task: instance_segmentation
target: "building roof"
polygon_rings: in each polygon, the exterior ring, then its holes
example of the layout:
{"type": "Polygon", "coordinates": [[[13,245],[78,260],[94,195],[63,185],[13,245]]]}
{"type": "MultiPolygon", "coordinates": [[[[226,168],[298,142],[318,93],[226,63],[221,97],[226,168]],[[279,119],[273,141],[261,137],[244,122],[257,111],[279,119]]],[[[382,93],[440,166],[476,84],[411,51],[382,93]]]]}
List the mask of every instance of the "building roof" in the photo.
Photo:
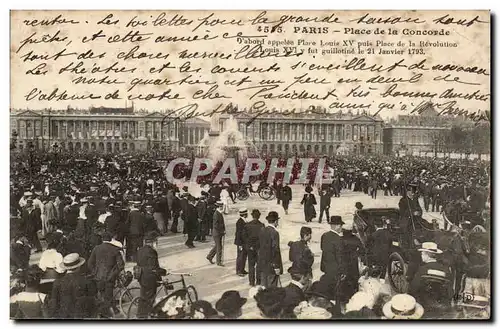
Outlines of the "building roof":
{"type": "MultiPolygon", "coordinates": [[[[240,112],[236,111],[232,116],[237,119],[251,119],[256,117],[259,119],[282,119],[280,118],[291,120],[304,120],[304,119],[316,121],[355,121],[378,122],[383,122],[382,118],[378,115],[374,116],[365,111],[364,112],[356,111],[355,115],[352,111],[344,111],[340,110],[335,112],[332,112],[324,108],[311,110],[304,110],[275,110],[270,113],[248,112],[240,112]]],[[[220,118],[229,118],[231,114],[223,113],[220,118]]]]}

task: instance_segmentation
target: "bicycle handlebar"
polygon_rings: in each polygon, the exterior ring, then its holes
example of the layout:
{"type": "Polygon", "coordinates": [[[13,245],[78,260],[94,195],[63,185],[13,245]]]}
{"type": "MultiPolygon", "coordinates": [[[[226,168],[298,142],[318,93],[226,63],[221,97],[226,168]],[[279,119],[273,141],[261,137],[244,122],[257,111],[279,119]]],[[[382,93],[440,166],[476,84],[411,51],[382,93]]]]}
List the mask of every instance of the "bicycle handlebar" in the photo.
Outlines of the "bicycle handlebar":
{"type": "Polygon", "coordinates": [[[167,275],[171,275],[186,276],[192,276],[192,274],[190,273],[173,272],[169,272],[168,274],[167,272],[167,275]]]}

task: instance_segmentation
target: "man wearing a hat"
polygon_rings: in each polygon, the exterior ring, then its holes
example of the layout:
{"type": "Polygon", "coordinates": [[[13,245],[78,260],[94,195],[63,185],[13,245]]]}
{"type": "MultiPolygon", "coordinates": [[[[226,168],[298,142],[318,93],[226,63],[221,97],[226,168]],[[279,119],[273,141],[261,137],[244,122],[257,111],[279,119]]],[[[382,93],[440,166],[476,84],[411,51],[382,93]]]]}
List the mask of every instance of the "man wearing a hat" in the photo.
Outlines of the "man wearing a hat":
{"type": "Polygon", "coordinates": [[[278,287],[279,275],[283,274],[283,267],[280,246],[280,237],[277,229],[279,218],[278,212],[270,211],[266,218],[268,224],[265,228],[261,230],[259,237],[259,246],[258,267],[261,273],[261,284],[265,287],[278,287]]]}
{"type": "Polygon", "coordinates": [[[247,235],[246,248],[248,256],[248,261],[249,283],[251,286],[260,285],[260,272],[257,266],[258,260],[259,240],[259,236],[261,231],[265,226],[259,219],[261,215],[260,211],[257,209],[253,209],[251,213],[252,220],[245,224],[245,228],[247,235]]]}
{"type": "Polygon", "coordinates": [[[388,264],[389,258],[391,251],[393,239],[392,234],[386,229],[383,221],[381,217],[378,217],[374,219],[375,232],[368,236],[367,241],[366,249],[368,266],[374,266],[381,270],[380,277],[384,280],[388,264]]]}
{"type": "Polygon", "coordinates": [[[184,225],[185,225],[185,230],[188,236],[187,240],[185,244],[188,248],[195,248],[193,242],[198,232],[198,213],[196,207],[196,199],[192,195],[188,195],[187,198],[188,203],[186,207],[186,213],[184,225]]]}
{"type": "Polygon", "coordinates": [[[128,219],[128,228],[126,247],[126,259],[129,261],[135,261],[135,255],[138,249],[143,246],[144,228],[144,214],[140,212],[138,208],[142,202],[138,200],[132,202],[128,219]]]}
{"type": "Polygon", "coordinates": [[[26,199],[26,204],[23,208],[21,214],[22,227],[25,236],[28,240],[31,246],[35,248],[35,252],[41,252],[42,248],[41,244],[39,240],[37,232],[41,229],[42,222],[41,221],[41,213],[40,208],[34,206],[33,199],[30,197],[26,199]]]}
{"type": "Polygon", "coordinates": [[[208,228],[208,217],[209,213],[208,208],[206,197],[206,192],[202,191],[201,195],[196,205],[196,209],[199,221],[199,223],[197,231],[197,235],[194,241],[207,242],[206,237],[208,234],[209,229],[208,228]]]}
{"type": "Polygon", "coordinates": [[[328,287],[336,297],[342,275],[344,275],[344,268],[342,262],[343,259],[342,252],[343,247],[341,237],[343,223],[341,216],[331,216],[330,221],[331,230],[322,235],[321,240],[321,248],[322,252],[320,268],[324,275],[321,279],[328,287]]]}
{"type": "Polygon", "coordinates": [[[307,262],[303,261],[299,261],[292,264],[292,265],[288,270],[291,276],[292,281],[290,283],[286,288],[285,286],[286,296],[284,302],[283,309],[284,307],[283,316],[285,318],[293,318],[295,317],[293,312],[294,308],[300,304],[300,302],[305,301],[306,297],[304,292],[307,288],[311,280],[308,278],[309,266],[307,262]]]}
{"type": "Polygon", "coordinates": [[[416,224],[422,222],[422,209],[419,203],[418,197],[415,196],[416,189],[416,185],[412,184],[408,184],[406,187],[406,190],[402,198],[400,199],[399,204],[400,217],[401,219],[400,226],[402,230],[407,236],[407,241],[412,241],[414,232],[413,233],[413,228],[412,221],[416,224]]]}
{"type": "Polygon", "coordinates": [[[225,226],[223,212],[224,206],[222,202],[218,201],[214,204],[216,205],[216,209],[213,215],[213,223],[212,236],[214,240],[215,245],[210,251],[206,258],[212,265],[214,256],[216,256],[216,261],[218,266],[223,266],[223,254],[225,231],[225,226]]]}
{"type": "Polygon", "coordinates": [[[95,283],[86,277],[80,270],[86,260],[77,253],[70,253],[64,257],[61,266],[66,272],[64,276],[56,280],[54,283],[51,296],[49,303],[49,317],[57,319],[74,319],[91,318],[95,317],[95,301],[97,293],[97,289],[95,283]]]}
{"type": "Polygon", "coordinates": [[[112,307],[116,311],[116,306],[114,305],[113,294],[114,285],[119,274],[124,268],[124,263],[121,251],[123,246],[111,243],[113,237],[108,233],[104,233],[102,236],[103,243],[95,247],[92,251],[88,261],[88,267],[91,273],[97,282],[98,291],[102,294],[106,303],[108,303],[108,307],[112,307]]]}
{"type": "Polygon", "coordinates": [[[246,221],[248,217],[248,212],[246,208],[241,208],[239,211],[239,218],[236,223],[236,228],[234,244],[237,246],[236,275],[243,276],[249,273],[245,271],[245,266],[247,258],[247,252],[246,248],[247,242],[247,234],[245,229],[246,221]]]}
{"type": "Polygon", "coordinates": [[[161,280],[161,275],[162,270],[159,265],[158,254],[156,250],[157,236],[157,232],[149,232],[144,238],[145,245],[137,251],[137,266],[140,270],[140,276],[138,279],[141,289],[140,293],[141,299],[139,303],[137,314],[137,318],[147,318],[148,315],[153,305],[157,289],[157,282],[161,280]]]}
{"type": "Polygon", "coordinates": [[[414,275],[409,270],[408,274],[410,281],[409,293],[427,310],[442,309],[442,307],[449,307],[453,296],[451,274],[449,267],[438,261],[437,256],[443,253],[435,242],[423,242],[420,250],[422,263],[414,275]]]}

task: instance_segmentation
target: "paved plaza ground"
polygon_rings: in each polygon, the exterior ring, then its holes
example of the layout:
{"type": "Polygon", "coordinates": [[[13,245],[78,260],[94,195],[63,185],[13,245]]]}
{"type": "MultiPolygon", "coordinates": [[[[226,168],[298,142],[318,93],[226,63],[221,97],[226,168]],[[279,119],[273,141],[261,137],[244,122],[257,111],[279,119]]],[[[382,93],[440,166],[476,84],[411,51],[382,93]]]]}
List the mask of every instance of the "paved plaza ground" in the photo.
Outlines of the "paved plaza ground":
{"type": "MultiPolygon", "coordinates": [[[[298,240],[301,226],[309,226],[312,230],[312,238],[310,247],[315,256],[313,267],[314,280],[318,279],[322,274],[319,267],[321,257],[320,240],[322,234],[330,229],[324,218],[321,225],[316,217],[311,223],[304,222],[303,208],[300,204],[304,191],[303,185],[292,186],[293,198],[290,204],[289,214],[285,215],[283,208],[275,200],[267,201],[262,200],[258,195],[254,195],[245,201],[239,201],[235,204],[230,203],[230,213],[225,216],[226,232],[224,254],[224,267],[213,265],[207,261],[206,256],[213,244],[208,236],[209,243],[195,243],[196,248],[190,249],[184,245],[186,238],[183,234],[171,234],[160,238],[158,244],[158,250],[160,266],[174,272],[187,272],[192,273],[192,277],[187,277],[187,283],[195,286],[200,299],[206,300],[215,304],[225,290],[238,290],[243,297],[247,297],[249,289],[248,276],[242,277],[236,275],[235,265],[237,248],[234,244],[235,224],[238,217],[238,208],[245,207],[250,211],[255,208],[259,209],[262,214],[261,220],[266,224],[265,217],[269,211],[276,211],[281,215],[278,229],[280,233],[280,242],[285,274],[281,276],[282,285],[286,286],[290,280],[290,276],[286,271],[291,265],[288,259],[288,242],[298,240]]],[[[356,201],[361,202],[365,208],[380,207],[397,207],[400,197],[392,196],[383,196],[383,190],[379,192],[376,200],[363,193],[344,190],[339,198],[332,198],[330,209],[330,215],[341,215],[344,221],[352,221],[356,201]]],[[[243,308],[245,316],[259,315],[259,311],[254,300],[249,300],[243,308]]],[[[441,218],[439,213],[424,213],[424,219],[441,218]]],[[[188,185],[190,192],[197,196],[197,187],[188,185]]],[[[37,262],[40,257],[39,253],[32,256],[31,262],[37,262]]],[[[127,269],[131,270],[133,263],[127,263],[127,269]]],[[[179,220],[181,233],[182,231],[182,220],[179,220]]],[[[319,217],[319,203],[316,209],[319,217]]],[[[171,276],[172,280],[176,280],[178,277],[171,276]]],[[[319,199],[315,190],[318,203],[319,199]]]]}

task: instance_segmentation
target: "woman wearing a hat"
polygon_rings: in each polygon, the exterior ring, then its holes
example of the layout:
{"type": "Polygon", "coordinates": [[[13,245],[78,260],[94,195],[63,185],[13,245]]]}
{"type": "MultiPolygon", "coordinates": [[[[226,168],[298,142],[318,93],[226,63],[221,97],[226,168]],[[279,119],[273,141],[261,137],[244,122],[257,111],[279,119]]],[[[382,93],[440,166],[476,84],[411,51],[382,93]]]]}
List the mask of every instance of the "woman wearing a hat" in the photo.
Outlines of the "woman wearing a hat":
{"type": "Polygon", "coordinates": [[[306,222],[311,222],[313,218],[317,217],[316,216],[316,211],[314,206],[317,204],[315,196],[314,196],[312,187],[308,185],[305,189],[305,193],[301,202],[303,206],[305,219],[306,222]]]}
{"type": "Polygon", "coordinates": [[[224,319],[236,319],[242,315],[242,307],[247,301],[247,299],[240,296],[239,292],[234,290],[230,290],[223,293],[223,294],[216,304],[215,307],[218,311],[224,314],[224,319]]]}

